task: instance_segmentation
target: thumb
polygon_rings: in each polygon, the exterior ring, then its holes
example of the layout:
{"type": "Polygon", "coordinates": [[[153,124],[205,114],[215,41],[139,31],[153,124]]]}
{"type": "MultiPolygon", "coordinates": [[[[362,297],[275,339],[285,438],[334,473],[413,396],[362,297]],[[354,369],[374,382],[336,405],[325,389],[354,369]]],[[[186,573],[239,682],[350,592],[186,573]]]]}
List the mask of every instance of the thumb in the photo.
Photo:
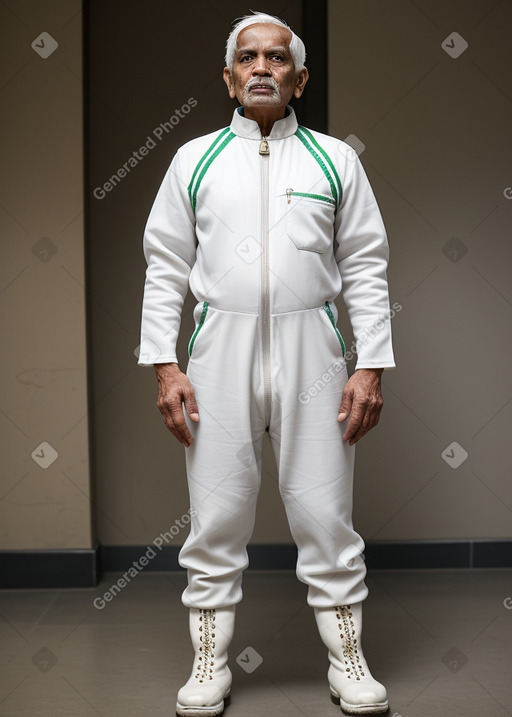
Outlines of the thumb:
{"type": "Polygon", "coordinates": [[[340,406],[338,416],[338,421],[342,422],[346,420],[350,413],[352,406],[352,394],[345,388],[343,392],[340,406]]]}
{"type": "Polygon", "coordinates": [[[199,416],[197,404],[193,390],[192,393],[186,397],[184,402],[186,411],[189,416],[193,421],[198,422],[199,420],[199,416]]]}

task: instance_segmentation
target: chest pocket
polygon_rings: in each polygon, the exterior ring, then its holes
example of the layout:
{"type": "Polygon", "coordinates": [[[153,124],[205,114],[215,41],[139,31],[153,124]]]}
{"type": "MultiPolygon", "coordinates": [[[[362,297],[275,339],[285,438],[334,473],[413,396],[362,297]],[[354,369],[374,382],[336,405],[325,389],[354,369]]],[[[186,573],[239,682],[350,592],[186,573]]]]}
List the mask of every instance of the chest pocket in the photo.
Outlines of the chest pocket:
{"type": "Polygon", "coordinates": [[[292,191],[287,195],[286,232],[288,236],[299,250],[323,253],[333,246],[334,230],[335,199],[327,195],[296,192],[292,191]]]}

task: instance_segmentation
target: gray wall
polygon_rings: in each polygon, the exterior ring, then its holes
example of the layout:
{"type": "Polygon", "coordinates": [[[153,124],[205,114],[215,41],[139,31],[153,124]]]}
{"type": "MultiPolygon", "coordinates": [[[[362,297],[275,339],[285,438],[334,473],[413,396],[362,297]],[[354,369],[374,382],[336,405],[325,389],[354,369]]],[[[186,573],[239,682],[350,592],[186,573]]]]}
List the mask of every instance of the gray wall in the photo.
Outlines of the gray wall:
{"type": "MultiPolygon", "coordinates": [[[[142,232],[151,204],[175,149],[187,139],[228,124],[233,108],[221,78],[224,44],[232,19],[249,9],[242,2],[180,4],[178,22],[175,2],[90,2],[90,133],[85,155],[90,179],[86,194],[90,219],[86,244],[89,274],[90,342],[86,347],[84,274],[81,4],[72,0],[7,0],[0,5],[3,62],[0,76],[3,168],[0,216],[3,255],[0,297],[3,342],[2,409],[3,469],[0,480],[0,548],[88,548],[94,543],[93,516],[98,520],[98,536],[105,545],[147,544],[184,513],[188,506],[183,449],[165,429],[155,404],[156,384],[153,369],[136,366],[145,264],[142,252],[142,232]],[[159,124],[167,120],[192,96],[199,102],[103,200],[91,194],[131,157],[159,124]],[[40,58],[29,44],[44,30],[60,43],[48,59],[40,58]],[[59,459],[44,469],[30,455],[43,440],[56,448],[59,459]],[[94,496],[89,477],[87,394],[92,405],[94,496]],[[32,248],[45,236],[57,251],[51,256],[32,248]],[[86,348],[90,351],[92,382],[86,385],[86,348]]],[[[366,146],[361,158],[376,192],[389,232],[391,247],[390,296],[404,307],[393,321],[398,368],[385,374],[385,407],[380,427],[361,442],[356,463],[354,522],[366,540],[510,537],[511,496],[509,430],[511,414],[510,343],[510,260],[511,178],[510,3],[486,0],[458,2],[338,1],[329,3],[329,133],[342,138],[355,134],[366,146]],[[470,46],[455,60],[440,45],[455,29],[470,46]],[[458,468],[451,468],[441,456],[453,441],[461,445],[469,456],[458,468]]],[[[276,467],[266,444],[258,517],[253,543],[292,542],[278,492],[276,467]]],[[[257,8],[283,15],[301,33],[300,2],[261,3],[257,8]]],[[[186,366],[186,343],[193,327],[190,296],[184,314],[179,361],[186,366]]],[[[343,312],[340,320],[348,342],[351,335],[343,312]]]]}
{"type": "Polygon", "coordinates": [[[385,410],[380,428],[363,441],[358,455],[354,518],[366,539],[510,538],[512,498],[510,442],[512,384],[510,368],[512,291],[510,286],[512,197],[510,163],[512,152],[512,94],[510,86],[512,3],[477,0],[422,2],[367,0],[360,2],[333,0],[329,4],[329,133],[343,138],[355,134],[366,147],[360,156],[376,193],[389,231],[391,258],[389,277],[392,299],[404,306],[393,322],[398,369],[385,373],[385,410]],[[464,47],[463,39],[469,46],[455,59],[441,47],[446,44],[452,55],[464,47]],[[463,457],[462,448],[469,457],[456,468],[448,465],[463,457]],[[455,30],[462,39],[446,40],[455,30]],[[446,450],[454,441],[461,446],[446,450]]]}
{"type": "Polygon", "coordinates": [[[2,467],[0,474],[0,549],[90,548],[94,542],[91,511],[91,491],[89,469],[84,258],[82,78],[82,21],[80,0],[7,1],[0,4],[1,49],[0,76],[0,128],[1,144],[0,225],[2,256],[0,271],[0,294],[2,358],[0,423],[2,467]]]}

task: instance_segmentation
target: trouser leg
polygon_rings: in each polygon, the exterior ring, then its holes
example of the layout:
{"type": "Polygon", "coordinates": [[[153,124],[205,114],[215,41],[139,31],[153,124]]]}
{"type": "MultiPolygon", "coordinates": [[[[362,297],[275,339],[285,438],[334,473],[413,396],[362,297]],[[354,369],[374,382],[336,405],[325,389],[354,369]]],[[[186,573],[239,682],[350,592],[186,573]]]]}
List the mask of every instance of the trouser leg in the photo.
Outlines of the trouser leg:
{"type": "Polygon", "coordinates": [[[350,446],[341,438],[346,426],[337,422],[337,417],[343,388],[348,378],[337,337],[323,308],[274,316],[272,337],[273,357],[273,397],[270,435],[279,473],[279,486],[293,537],[298,547],[297,577],[309,586],[307,600],[312,607],[331,607],[335,605],[360,602],[367,597],[368,589],[365,584],[366,568],[363,556],[364,542],[352,525],[353,479],[355,446],[350,446]]]}
{"type": "Polygon", "coordinates": [[[260,486],[262,437],[264,432],[263,409],[259,394],[261,382],[258,375],[259,362],[258,317],[210,309],[205,323],[197,337],[187,369],[187,374],[195,390],[200,418],[199,424],[186,420],[195,440],[186,450],[186,462],[191,511],[191,527],[189,535],[179,554],[179,564],[188,570],[188,585],[181,597],[185,606],[199,608],[215,608],[237,604],[242,598],[242,574],[248,563],[246,547],[254,528],[256,504],[260,486]]]}

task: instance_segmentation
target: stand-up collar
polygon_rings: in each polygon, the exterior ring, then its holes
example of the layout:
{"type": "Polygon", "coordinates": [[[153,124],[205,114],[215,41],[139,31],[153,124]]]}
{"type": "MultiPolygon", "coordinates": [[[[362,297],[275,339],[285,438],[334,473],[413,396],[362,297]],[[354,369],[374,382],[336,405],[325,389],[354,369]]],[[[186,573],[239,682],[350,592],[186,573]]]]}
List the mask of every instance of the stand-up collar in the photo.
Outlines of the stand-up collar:
{"type": "MultiPolygon", "coordinates": [[[[247,118],[241,114],[243,107],[238,107],[234,112],[230,128],[232,132],[241,137],[249,139],[261,140],[262,136],[258,123],[254,120],[247,118]]],[[[287,104],[286,109],[287,115],[274,123],[268,139],[281,139],[295,134],[298,126],[296,115],[293,108],[287,104]]]]}

